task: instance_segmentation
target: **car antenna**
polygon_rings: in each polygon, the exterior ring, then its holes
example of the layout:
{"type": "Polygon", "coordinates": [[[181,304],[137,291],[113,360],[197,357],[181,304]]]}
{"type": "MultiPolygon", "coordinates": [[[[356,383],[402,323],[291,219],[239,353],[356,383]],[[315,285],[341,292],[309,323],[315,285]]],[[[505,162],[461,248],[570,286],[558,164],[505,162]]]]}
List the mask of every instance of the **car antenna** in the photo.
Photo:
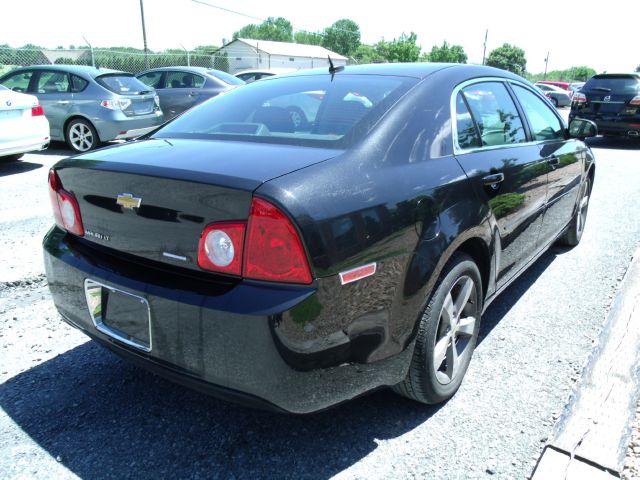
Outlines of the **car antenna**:
{"type": "Polygon", "coordinates": [[[338,72],[344,70],[344,66],[341,66],[335,67],[329,55],[328,54],[329,65],[330,63],[329,69],[329,73],[330,73],[332,77],[331,80],[333,80],[333,77],[337,71],[338,72]]]}

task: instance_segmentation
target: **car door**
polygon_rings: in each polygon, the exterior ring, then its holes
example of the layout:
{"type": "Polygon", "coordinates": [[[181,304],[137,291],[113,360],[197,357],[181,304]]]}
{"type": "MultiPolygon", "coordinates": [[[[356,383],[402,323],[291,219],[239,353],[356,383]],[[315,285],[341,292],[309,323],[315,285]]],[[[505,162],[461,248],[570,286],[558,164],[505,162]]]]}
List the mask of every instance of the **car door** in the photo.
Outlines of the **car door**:
{"type": "Polygon", "coordinates": [[[1,83],[7,88],[14,91],[22,93],[26,93],[29,91],[29,87],[33,78],[34,74],[34,70],[22,70],[17,72],[9,74],[3,78],[1,83]]]}
{"type": "Polygon", "coordinates": [[[71,91],[71,85],[69,75],[65,72],[49,70],[40,70],[36,72],[35,83],[32,85],[34,89],[33,94],[37,96],[43,108],[50,125],[51,137],[57,139],[64,139],[64,123],[72,107],[73,95],[71,91]]]}
{"type": "Polygon", "coordinates": [[[189,72],[181,71],[169,71],[166,75],[164,89],[164,104],[161,96],[161,107],[164,113],[170,118],[180,114],[198,103],[198,99],[201,89],[204,84],[204,77],[189,72]]]}
{"type": "Polygon", "coordinates": [[[541,158],[538,146],[529,139],[521,113],[514,102],[507,86],[502,81],[480,81],[466,85],[455,91],[456,119],[456,133],[455,156],[470,180],[476,193],[482,202],[488,206],[496,223],[498,235],[498,252],[496,278],[498,289],[504,284],[535,256],[537,240],[541,225],[547,185],[547,167],[541,158]]]}
{"type": "Polygon", "coordinates": [[[585,149],[584,144],[577,139],[565,139],[565,128],[562,121],[551,107],[534,92],[522,85],[512,84],[512,88],[523,110],[533,137],[538,144],[540,156],[547,168],[548,182],[545,211],[538,243],[542,247],[554,240],[558,234],[567,224],[572,216],[582,178],[585,149]]]}

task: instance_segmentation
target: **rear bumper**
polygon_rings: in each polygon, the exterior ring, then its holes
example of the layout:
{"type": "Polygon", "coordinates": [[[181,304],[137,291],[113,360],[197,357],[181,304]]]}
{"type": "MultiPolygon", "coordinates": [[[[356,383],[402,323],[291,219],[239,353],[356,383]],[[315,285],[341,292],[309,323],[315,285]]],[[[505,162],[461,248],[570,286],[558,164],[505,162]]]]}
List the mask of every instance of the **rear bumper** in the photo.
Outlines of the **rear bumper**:
{"type": "Polygon", "coordinates": [[[44,116],[30,118],[28,122],[22,122],[19,124],[11,125],[13,128],[3,125],[0,134],[0,156],[5,156],[24,153],[46,149],[50,142],[49,124],[44,116]]]}
{"type": "Polygon", "coordinates": [[[598,126],[598,134],[617,135],[621,136],[636,137],[640,138],[640,116],[632,116],[622,117],[584,114],[571,112],[569,116],[569,122],[574,118],[582,118],[593,121],[598,126]]]}
{"type": "Polygon", "coordinates": [[[164,121],[164,115],[159,111],[146,115],[131,117],[127,117],[123,112],[117,111],[107,111],[107,116],[94,119],[94,125],[98,133],[100,140],[104,142],[119,139],[125,139],[137,137],[148,132],[161,125],[164,121]]]}
{"type": "Polygon", "coordinates": [[[283,357],[281,345],[276,337],[275,328],[285,315],[315,292],[312,287],[275,286],[246,282],[211,290],[210,294],[184,289],[188,281],[169,284],[156,272],[142,273],[134,279],[124,271],[78,250],[72,238],[54,227],[44,239],[45,267],[55,305],[66,321],[116,353],[143,367],[177,382],[219,397],[247,405],[300,414],[321,410],[353,398],[373,389],[398,383],[406,374],[413,349],[407,348],[399,354],[373,363],[348,362],[326,368],[316,368],[304,371],[293,366],[283,357]],[[97,329],[90,315],[84,290],[85,279],[90,279],[143,298],[148,302],[151,314],[150,329],[152,348],[147,352],[131,347],[97,329]]]}

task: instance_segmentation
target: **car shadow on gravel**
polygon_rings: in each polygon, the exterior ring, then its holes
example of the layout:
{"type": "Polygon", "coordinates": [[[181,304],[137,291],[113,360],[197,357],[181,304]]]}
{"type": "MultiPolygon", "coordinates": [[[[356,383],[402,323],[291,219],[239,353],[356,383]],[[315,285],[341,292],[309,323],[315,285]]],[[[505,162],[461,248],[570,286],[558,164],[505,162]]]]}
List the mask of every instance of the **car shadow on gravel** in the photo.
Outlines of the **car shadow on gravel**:
{"type": "Polygon", "coordinates": [[[221,401],[173,384],[124,362],[93,342],[88,342],[16,376],[0,386],[0,405],[17,426],[55,459],[81,478],[199,478],[325,478],[333,476],[359,461],[377,448],[376,440],[395,438],[419,426],[437,412],[440,407],[421,405],[402,398],[387,390],[382,390],[318,414],[303,416],[293,416],[254,410],[221,401]]]}
{"type": "Polygon", "coordinates": [[[0,177],[23,173],[37,169],[43,167],[43,165],[39,163],[26,162],[18,160],[16,161],[8,162],[4,162],[0,163],[0,177]]]}

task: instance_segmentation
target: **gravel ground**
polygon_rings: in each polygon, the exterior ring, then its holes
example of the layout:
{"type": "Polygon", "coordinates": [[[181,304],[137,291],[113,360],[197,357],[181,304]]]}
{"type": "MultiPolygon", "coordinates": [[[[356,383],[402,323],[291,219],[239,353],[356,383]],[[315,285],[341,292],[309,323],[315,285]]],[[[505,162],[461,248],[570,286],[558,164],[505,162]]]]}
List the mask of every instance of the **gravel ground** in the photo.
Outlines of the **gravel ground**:
{"type": "Polygon", "coordinates": [[[636,414],[630,442],[628,448],[624,468],[622,475],[623,480],[627,480],[640,479],[640,402],[636,409],[636,414]]]}
{"type": "Polygon", "coordinates": [[[19,164],[0,166],[0,191],[4,192],[0,213],[0,383],[0,478],[274,478],[488,478],[521,479],[529,476],[578,378],[640,237],[637,208],[640,203],[640,165],[637,147],[629,142],[596,139],[597,174],[583,243],[572,250],[554,248],[542,257],[489,308],[483,319],[480,342],[466,378],[458,394],[444,405],[426,408],[383,390],[322,413],[299,418],[252,410],[219,401],[172,384],[129,365],[61,322],[51,303],[41,265],[40,241],[51,222],[46,187],[47,167],[57,160],[56,151],[28,156],[19,164]]]}

